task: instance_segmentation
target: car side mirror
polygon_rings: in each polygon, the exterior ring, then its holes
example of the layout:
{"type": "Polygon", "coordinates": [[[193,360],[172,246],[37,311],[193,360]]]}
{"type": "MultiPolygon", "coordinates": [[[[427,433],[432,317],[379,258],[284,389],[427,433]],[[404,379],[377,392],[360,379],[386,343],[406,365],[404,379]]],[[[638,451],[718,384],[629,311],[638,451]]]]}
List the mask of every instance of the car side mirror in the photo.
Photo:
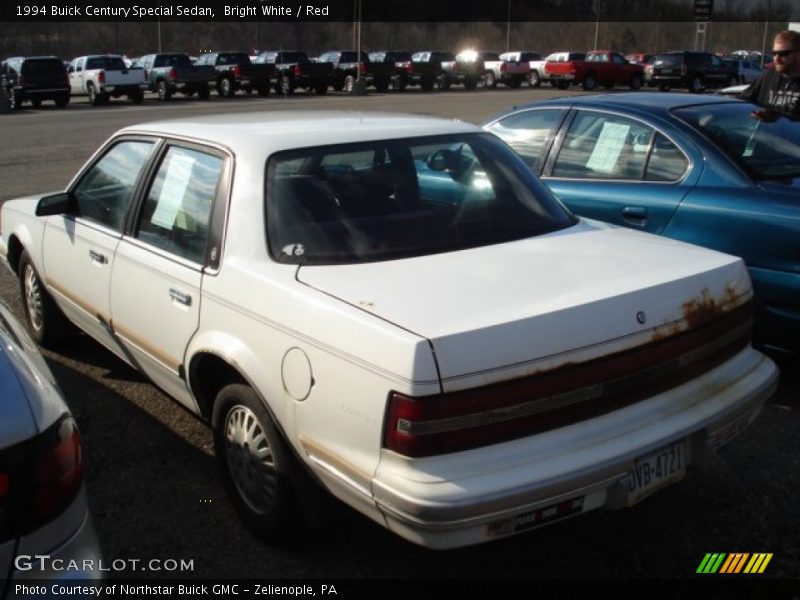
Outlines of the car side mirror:
{"type": "Polygon", "coordinates": [[[68,213],[73,205],[72,198],[72,194],[68,192],[64,192],[43,197],[38,202],[35,213],[37,217],[58,215],[68,213]]]}

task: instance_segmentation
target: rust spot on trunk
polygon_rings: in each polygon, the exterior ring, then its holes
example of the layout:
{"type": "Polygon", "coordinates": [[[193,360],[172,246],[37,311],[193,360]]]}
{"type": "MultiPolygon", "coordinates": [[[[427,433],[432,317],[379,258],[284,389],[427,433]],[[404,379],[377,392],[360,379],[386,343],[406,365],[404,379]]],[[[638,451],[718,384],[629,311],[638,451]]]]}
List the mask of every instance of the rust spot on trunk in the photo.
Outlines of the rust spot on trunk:
{"type": "Polygon", "coordinates": [[[702,290],[700,298],[687,302],[682,305],[684,318],[689,328],[694,328],[704,323],[717,318],[732,308],[736,306],[737,298],[736,292],[732,287],[727,286],[724,291],[722,298],[718,299],[714,298],[707,288],[702,290]]]}

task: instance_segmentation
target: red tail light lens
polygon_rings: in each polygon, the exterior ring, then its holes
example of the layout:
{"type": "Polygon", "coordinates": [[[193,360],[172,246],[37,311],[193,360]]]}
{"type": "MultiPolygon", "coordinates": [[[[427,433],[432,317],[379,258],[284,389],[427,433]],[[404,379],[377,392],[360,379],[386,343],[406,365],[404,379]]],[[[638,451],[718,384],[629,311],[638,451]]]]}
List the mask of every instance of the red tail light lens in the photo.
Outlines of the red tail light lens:
{"type": "Polygon", "coordinates": [[[168,78],[172,81],[176,81],[177,79],[177,73],[175,67],[171,68],[168,74],[168,78]]]}
{"type": "Polygon", "coordinates": [[[4,473],[0,473],[0,499],[2,499],[7,493],[10,486],[10,477],[4,473]]]}
{"type": "Polygon", "coordinates": [[[74,421],[68,418],[61,422],[56,435],[55,445],[45,448],[43,454],[37,458],[34,480],[33,517],[34,522],[44,522],[63,511],[74,499],[81,487],[83,471],[83,454],[80,434],[74,421]]]}
{"type": "Polygon", "coordinates": [[[231,71],[235,79],[236,77],[237,79],[241,77],[241,70],[239,66],[237,65],[232,68],[231,71]]]}
{"type": "Polygon", "coordinates": [[[359,72],[362,76],[363,75],[367,73],[367,68],[365,63],[359,63],[359,72]]]}
{"type": "Polygon", "coordinates": [[[583,363],[563,367],[528,377],[464,391],[416,398],[396,392],[391,393],[388,400],[384,433],[384,447],[409,457],[429,456],[469,449],[514,439],[572,424],[633,404],[688,381],[726,361],[750,343],[752,323],[750,303],[683,332],[636,348],[583,363]]]}
{"type": "Polygon", "coordinates": [[[302,69],[301,65],[298,64],[294,66],[293,71],[294,75],[300,77],[298,76],[302,75],[302,69]]]}
{"type": "Polygon", "coordinates": [[[104,84],[106,80],[105,73],[103,70],[99,71],[97,78],[98,78],[98,83],[103,84],[104,84]]]}
{"type": "Polygon", "coordinates": [[[506,73],[508,67],[506,62],[502,63],[500,69],[501,73],[506,73]]]}
{"type": "Polygon", "coordinates": [[[413,74],[414,70],[413,63],[409,62],[410,63],[406,63],[405,69],[408,74],[413,74]]]}

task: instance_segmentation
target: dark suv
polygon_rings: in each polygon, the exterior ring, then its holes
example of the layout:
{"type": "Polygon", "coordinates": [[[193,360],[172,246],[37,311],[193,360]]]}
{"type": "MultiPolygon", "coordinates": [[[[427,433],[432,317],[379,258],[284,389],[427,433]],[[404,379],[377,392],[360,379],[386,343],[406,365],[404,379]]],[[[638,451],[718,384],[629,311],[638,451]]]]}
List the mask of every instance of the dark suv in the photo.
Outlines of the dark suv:
{"type": "Polygon", "coordinates": [[[41,57],[15,57],[6,59],[0,66],[0,84],[3,94],[8,98],[11,110],[17,109],[26,101],[30,101],[34,107],[40,106],[43,100],[53,100],[58,108],[64,108],[70,101],[70,85],[66,69],[63,63],[59,58],[51,56],[41,57]]]}
{"type": "Polygon", "coordinates": [[[688,88],[689,92],[698,93],[703,91],[708,87],[722,87],[738,84],[738,79],[732,68],[715,55],[705,52],[682,51],[666,53],[655,56],[652,65],[652,75],[650,79],[651,84],[659,87],[662,92],[674,87],[688,88]]]}

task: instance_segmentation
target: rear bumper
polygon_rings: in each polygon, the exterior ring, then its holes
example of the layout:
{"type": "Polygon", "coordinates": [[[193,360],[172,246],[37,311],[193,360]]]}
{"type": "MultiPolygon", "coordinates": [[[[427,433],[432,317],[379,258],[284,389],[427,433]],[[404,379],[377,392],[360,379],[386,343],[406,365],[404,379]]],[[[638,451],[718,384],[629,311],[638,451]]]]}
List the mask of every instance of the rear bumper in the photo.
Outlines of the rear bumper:
{"type": "Polygon", "coordinates": [[[84,488],[68,510],[57,519],[20,540],[9,583],[8,598],[14,598],[15,584],[33,585],[47,582],[55,583],[102,581],[104,573],[100,570],[101,554],[100,544],[89,514],[84,488]],[[55,548],[51,545],[55,539],[59,543],[55,548]],[[71,530],[75,531],[69,536],[71,530]]]}
{"type": "Polygon", "coordinates": [[[629,500],[628,475],[637,460],[674,443],[684,442],[686,466],[703,467],[713,449],[730,440],[755,419],[765,401],[776,391],[778,371],[772,361],[749,347],[719,367],[690,382],[639,403],[587,421],[507,443],[423,459],[409,459],[385,450],[372,483],[373,498],[389,529],[411,541],[431,548],[453,548],[507,536],[598,508],[613,509],[625,507],[629,500]]]}

